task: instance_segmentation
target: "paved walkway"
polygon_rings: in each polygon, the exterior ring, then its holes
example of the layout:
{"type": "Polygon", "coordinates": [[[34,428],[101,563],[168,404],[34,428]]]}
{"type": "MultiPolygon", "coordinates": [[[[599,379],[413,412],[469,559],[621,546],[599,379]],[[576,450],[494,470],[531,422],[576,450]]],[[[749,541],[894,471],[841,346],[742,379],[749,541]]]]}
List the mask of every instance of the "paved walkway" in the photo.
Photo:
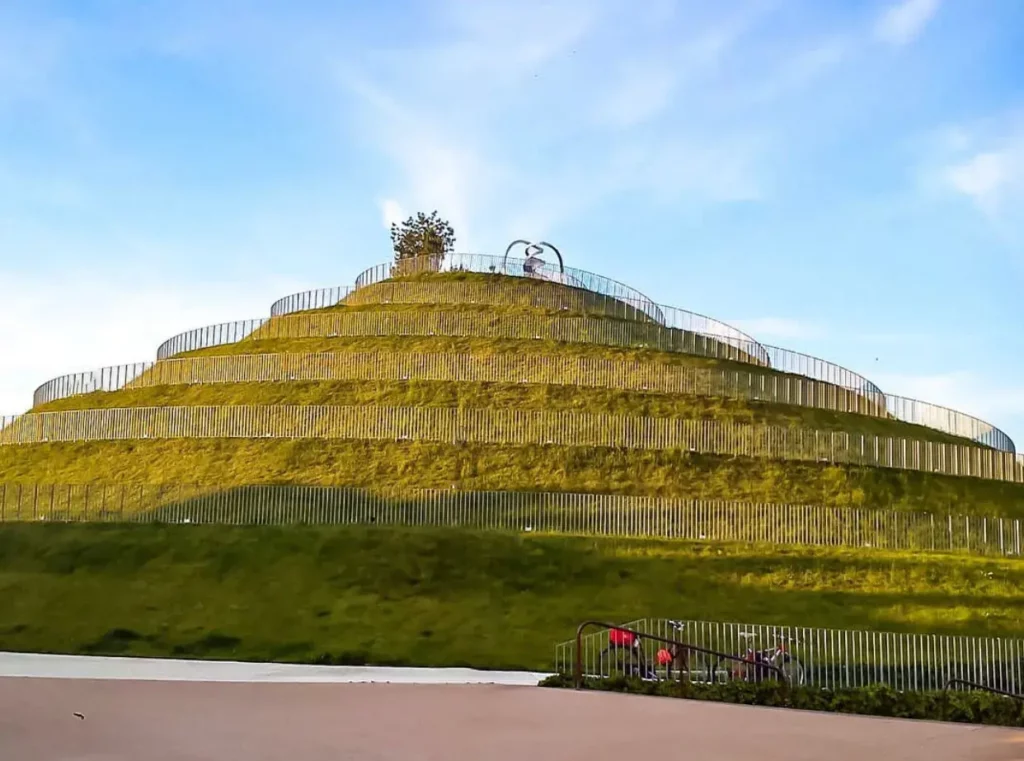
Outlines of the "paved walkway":
{"type": "Polygon", "coordinates": [[[534,686],[549,674],[532,672],[486,671],[463,668],[444,669],[338,666],[144,658],[79,656],[0,652],[0,677],[23,677],[77,679],[234,682],[259,683],[392,683],[419,684],[492,684],[534,686]]]}
{"type": "Polygon", "coordinates": [[[722,761],[1018,761],[1024,758],[1024,731],[746,707],[607,693],[491,685],[335,684],[250,684],[203,682],[0,678],[0,758],[21,761],[362,761],[604,761],[646,758],[722,761]]]}

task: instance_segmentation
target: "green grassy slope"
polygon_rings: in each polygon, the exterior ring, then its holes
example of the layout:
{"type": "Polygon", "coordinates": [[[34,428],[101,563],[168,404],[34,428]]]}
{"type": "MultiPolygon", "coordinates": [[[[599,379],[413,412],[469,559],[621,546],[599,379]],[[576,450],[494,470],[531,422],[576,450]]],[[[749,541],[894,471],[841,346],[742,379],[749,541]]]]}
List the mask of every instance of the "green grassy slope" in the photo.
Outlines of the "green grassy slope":
{"type": "Polygon", "coordinates": [[[323,484],[395,489],[428,488],[476,490],[561,491],[843,506],[862,506],[1024,518],[1024,486],[1001,482],[892,470],[691,455],[682,453],[543,446],[509,447],[473,445],[453,446],[416,442],[281,440],[180,440],[172,441],[94,442],[0,447],[0,481],[28,483],[196,483],[226,487],[249,484],[323,484]]]}
{"type": "Polygon", "coordinates": [[[579,622],[585,618],[686,617],[764,623],[982,635],[1017,635],[1024,624],[1024,566],[1016,562],[932,555],[916,558],[884,554],[762,549],[743,546],[584,539],[381,528],[267,528],[28,525],[0,529],[0,591],[7,603],[0,608],[0,649],[314,661],[324,653],[334,661],[550,669],[553,643],[570,638],[579,622]]]}

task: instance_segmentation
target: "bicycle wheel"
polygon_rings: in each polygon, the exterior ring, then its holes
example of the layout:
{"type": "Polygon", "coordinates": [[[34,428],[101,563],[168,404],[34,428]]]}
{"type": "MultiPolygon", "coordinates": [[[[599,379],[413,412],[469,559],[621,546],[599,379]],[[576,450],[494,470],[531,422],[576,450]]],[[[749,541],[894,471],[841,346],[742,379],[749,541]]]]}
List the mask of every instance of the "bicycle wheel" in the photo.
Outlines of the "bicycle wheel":
{"type": "Polygon", "coordinates": [[[783,673],[786,679],[791,686],[796,686],[803,685],[805,680],[805,671],[803,666],[798,660],[787,654],[777,666],[783,673]]]}
{"type": "Polygon", "coordinates": [[[707,673],[707,678],[709,683],[723,683],[743,679],[743,669],[742,665],[728,658],[721,657],[708,660],[709,666],[707,673]]]}
{"type": "Polygon", "coordinates": [[[666,680],[680,680],[695,682],[701,682],[707,679],[711,666],[702,653],[685,650],[675,657],[666,667],[666,680]]]}

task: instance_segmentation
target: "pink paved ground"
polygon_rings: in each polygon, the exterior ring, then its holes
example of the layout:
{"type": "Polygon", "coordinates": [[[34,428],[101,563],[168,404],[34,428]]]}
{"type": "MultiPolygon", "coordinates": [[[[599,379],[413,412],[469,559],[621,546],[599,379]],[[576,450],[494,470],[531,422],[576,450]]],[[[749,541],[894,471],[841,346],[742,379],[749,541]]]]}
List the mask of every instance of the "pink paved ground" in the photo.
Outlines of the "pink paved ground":
{"type": "Polygon", "coordinates": [[[659,698],[494,685],[300,684],[252,684],[0,678],[0,758],[4,761],[364,761],[506,761],[666,759],[679,758],[721,761],[849,761],[867,759],[874,761],[1024,761],[1024,731],[729,706],[659,698]]]}

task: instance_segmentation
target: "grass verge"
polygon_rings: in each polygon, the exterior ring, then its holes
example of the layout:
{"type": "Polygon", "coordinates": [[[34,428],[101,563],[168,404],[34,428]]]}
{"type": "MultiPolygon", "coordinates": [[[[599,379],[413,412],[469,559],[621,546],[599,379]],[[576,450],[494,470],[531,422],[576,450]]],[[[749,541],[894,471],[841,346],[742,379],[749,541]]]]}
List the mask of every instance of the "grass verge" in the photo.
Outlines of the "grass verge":
{"type": "Polygon", "coordinates": [[[960,556],[873,554],[828,550],[797,550],[647,541],[603,540],[456,531],[353,527],[236,528],[217,526],[0,525],[0,591],[7,602],[0,610],[0,649],[74,653],[95,653],[497,668],[551,669],[554,643],[568,639],[583,619],[626,620],[642,616],[681,617],[827,627],[998,636],[1018,634],[1024,624],[1024,566],[1012,562],[960,556]]]}

